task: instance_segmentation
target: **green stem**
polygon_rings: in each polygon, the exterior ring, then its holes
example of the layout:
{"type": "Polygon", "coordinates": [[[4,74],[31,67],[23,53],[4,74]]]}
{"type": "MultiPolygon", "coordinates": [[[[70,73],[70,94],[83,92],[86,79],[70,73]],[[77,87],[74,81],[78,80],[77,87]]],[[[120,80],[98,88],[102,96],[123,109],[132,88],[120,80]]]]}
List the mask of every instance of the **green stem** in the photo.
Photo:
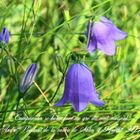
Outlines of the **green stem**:
{"type": "Polygon", "coordinates": [[[50,101],[51,102],[52,102],[56,95],[60,87],[63,82],[65,75],[66,74],[63,74],[58,86],[53,96],[50,101]]]}
{"type": "Polygon", "coordinates": [[[3,128],[4,122],[6,117],[7,109],[9,104],[10,96],[8,97],[8,101],[6,105],[6,110],[5,108],[3,119],[1,124],[1,128],[3,128]]]}
{"type": "MultiPolygon", "coordinates": [[[[62,77],[59,83],[53,96],[50,101],[51,102],[52,102],[56,95],[60,87],[64,80],[66,71],[67,71],[68,66],[70,61],[70,56],[69,59],[68,59],[66,64],[67,64],[62,76],[62,77]]],[[[70,55],[71,55],[71,54],[70,53],[70,55]]]]}

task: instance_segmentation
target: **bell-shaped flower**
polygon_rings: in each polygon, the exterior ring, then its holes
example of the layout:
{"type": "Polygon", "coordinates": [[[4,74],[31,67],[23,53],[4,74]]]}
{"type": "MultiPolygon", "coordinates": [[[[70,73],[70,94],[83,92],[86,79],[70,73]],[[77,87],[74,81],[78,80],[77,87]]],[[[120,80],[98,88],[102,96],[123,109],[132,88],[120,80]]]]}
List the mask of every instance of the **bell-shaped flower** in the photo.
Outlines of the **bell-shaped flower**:
{"type": "Polygon", "coordinates": [[[25,93],[29,87],[30,87],[34,80],[36,76],[38,69],[38,65],[34,63],[32,64],[30,64],[23,75],[23,76],[20,82],[20,86],[19,90],[21,93],[25,93]]]}
{"type": "Polygon", "coordinates": [[[72,64],[68,70],[66,74],[65,81],[65,85],[64,92],[62,98],[54,105],[56,106],[60,106],[66,103],[67,101],[72,103],[72,105],[75,111],[79,112],[86,108],[88,101],[96,106],[100,106],[104,105],[104,101],[103,103],[100,99],[99,101],[98,95],[95,89],[93,80],[92,75],[92,74],[85,64],[81,63],[75,63],[77,64],[72,64]]]}
{"type": "Polygon", "coordinates": [[[103,52],[107,55],[114,55],[115,53],[115,41],[117,40],[121,40],[125,38],[126,36],[127,38],[127,34],[116,27],[112,22],[112,21],[104,17],[102,17],[101,16],[100,21],[93,23],[94,22],[89,22],[87,31],[88,41],[87,46],[88,52],[92,52],[96,50],[97,49],[101,50],[103,52]]]}
{"type": "Polygon", "coordinates": [[[9,40],[9,36],[10,36],[8,31],[6,27],[4,27],[1,32],[0,35],[0,42],[4,42],[4,43],[8,44],[9,40]]]}

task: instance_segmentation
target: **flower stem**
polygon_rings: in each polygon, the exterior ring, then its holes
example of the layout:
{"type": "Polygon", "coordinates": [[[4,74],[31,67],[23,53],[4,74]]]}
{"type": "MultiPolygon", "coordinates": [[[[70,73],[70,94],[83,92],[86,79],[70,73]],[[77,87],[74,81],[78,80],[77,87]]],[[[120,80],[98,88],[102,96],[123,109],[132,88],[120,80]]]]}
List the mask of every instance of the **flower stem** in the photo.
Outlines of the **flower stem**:
{"type": "Polygon", "coordinates": [[[63,74],[61,79],[54,94],[50,101],[51,102],[52,102],[56,95],[60,87],[63,82],[64,78],[65,75],[63,74]]]}
{"type": "MultiPolygon", "coordinates": [[[[34,84],[42,95],[45,99],[47,103],[48,103],[51,108],[52,106],[52,105],[47,98],[44,93],[35,81],[33,81],[34,84]]],[[[57,114],[53,108],[52,107],[52,111],[53,111],[56,116],[57,114]]]]}
{"type": "MultiPolygon", "coordinates": [[[[66,71],[67,71],[68,66],[70,61],[70,57],[69,57],[66,63],[66,66],[61,78],[60,82],[59,83],[53,96],[50,101],[51,102],[52,102],[56,95],[60,87],[64,80],[66,71]]],[[[70,55],[71,57],[71,54],[70,55]]]]}

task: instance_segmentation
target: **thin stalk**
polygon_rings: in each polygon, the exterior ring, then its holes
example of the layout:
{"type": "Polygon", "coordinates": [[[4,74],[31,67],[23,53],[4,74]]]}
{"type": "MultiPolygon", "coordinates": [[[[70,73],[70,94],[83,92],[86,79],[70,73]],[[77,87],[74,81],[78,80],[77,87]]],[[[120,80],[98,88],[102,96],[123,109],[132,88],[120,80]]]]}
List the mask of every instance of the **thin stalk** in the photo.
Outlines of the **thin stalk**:
{"type": "Polygon", "coordinates": [[[56,95],[60,87],[63,82],[65,75],[63,74],[60,81],[54,94],[50,101],[51,102],[52,102],[56,95]]]}
{"type": "MultiPolygon", "coordinates": [[[[67,64],[62,76],[60,81],[53,96],[50,101],[51,102],[52,102],[56,95],[60,87],[64,80],[65,76],[65,74],[67,70],[69,64],[70,58],[69,58],[67,62],[67,64]]],[[[71,54],[70,53],[70,55],[71,55],[71,54]]]]}
{"type": "MultiPolygon", "coordinates": [[[[44,93],[35,81],[33,81],[34,84],[42,95],[45,99],[47,103],[48,103],[51,108],[52,106],[52,105],[47,98],[44,93]]],[[[57,114],[53,108],[52,109],[56,116],[57,116],[57,114]]]]}
{"type": "Polygon", "coordinates": [[[4,112],[3,120],[2,121],[0,129],[1,128],[3,128],[4,123],[7,111],[8,105],[9,105],[10,95],[8,98],[8,102],[7,102],[5,111],[4,112]]]}

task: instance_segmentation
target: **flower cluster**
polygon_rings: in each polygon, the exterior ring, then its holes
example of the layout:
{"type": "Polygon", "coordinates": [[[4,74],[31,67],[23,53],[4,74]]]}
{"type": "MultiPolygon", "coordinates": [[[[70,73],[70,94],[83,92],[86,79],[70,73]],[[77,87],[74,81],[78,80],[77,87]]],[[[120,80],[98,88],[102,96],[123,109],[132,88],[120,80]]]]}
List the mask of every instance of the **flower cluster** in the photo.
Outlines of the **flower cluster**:
{"type": "MultiPolygon", "coordinates": [[[[72,103],[74,110],[78,112],[81,111],[86,108],[88,101],[96,106],[101,106],[105,105],[103,101],[99,100],[97,92],[96,92],[91,72],[90,71],[85,64],[81,63],[75,63],[77,64],[72,64],[69,68],[66,75],[64,92],[62,97],[61,100],[56,103],[55,106],[60,106],[64,104],[68,101],[72,103]]],[[[86,35],[88,39],[87,44],[87,49],[90,53],[95,51],[98,49],[105,53],[107,55],[114,55],[115,53],[115,41],[118,40],[124,39],[127,35],[127,34],[116,27],[112,22],[112,21],[104,17],[101,17],[99,22],[89,22],[87,29],[86,35]]]]}
{"type": "MultiPolygon", "coordinates": [[[[77,62],[73,64],[71,64],[66,73],[65,80],[65,85],[63,95],[61,99],[54,105],[56,106],[60,106],[66,103],[67,102],[71,102],[73,107],[75,111],[79,112],[85,109],[88,103],[90,103],[96,106],[103,106],[104,102],[100,100],[97,92],[96,91],[95,86],[93,80],[92,74],[88,67],[82,62],[77,62]]],[[[109,55],[114,55],[115,53],[115,41],[117,40],[121,40],[128,36],[127,35],[127,34],[119,29],[114,25],[112,21],[104,17],[101,17],[99,22],[92,22],[90,21],[88,25],[86,34],[87,38],[87,51],[90,53],[94,52],[98,49],[102,51],[104,54],[109,55]]],[[[22,98],[25,92],[26,92],[33,82],[36,76],[38,70],[38,66],[36,63],[32,63],[34,64],[29,65],[24,74],[20,82],[20,85],[19,90],[21,94],[22,98]]],[[[6,44],[9,42],[9,33],[5,26],[0,34],[0,42],[2,42],[6,44]]]]}

